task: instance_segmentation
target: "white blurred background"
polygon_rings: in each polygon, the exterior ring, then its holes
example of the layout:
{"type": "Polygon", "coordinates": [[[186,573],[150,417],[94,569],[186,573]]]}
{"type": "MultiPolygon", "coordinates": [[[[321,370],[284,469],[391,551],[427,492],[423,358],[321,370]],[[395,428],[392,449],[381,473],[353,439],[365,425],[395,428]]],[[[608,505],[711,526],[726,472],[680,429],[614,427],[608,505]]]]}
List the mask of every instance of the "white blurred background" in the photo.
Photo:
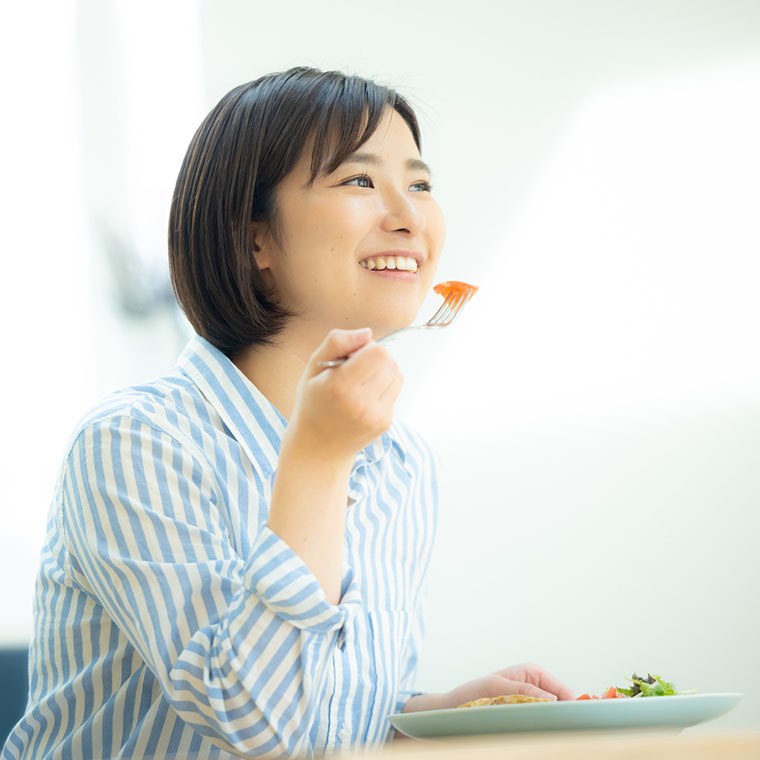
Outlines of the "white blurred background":
{"type": "Polygon", "coordinates": [[[2,170],[3,249],[2,514],[0,537],[0,644],[27,642],[31,632],[32,591],[48,506],[66,441],[79,416],[104,393],[170,372],[188,335],[169,294],[165,237],[171,190],[188,141],[208,109],[232,86],[295,65],[339,68],[395,86],[416,105],[423,129],[423,156],[433,166],[435,192],[447,215],[448,239],[438,279],[462,279],[482,287],[455,328],[397,345],[407,385],[400,405],[439,453],[442,512],[428,598],[428,636],[418,686],[435,691],[524,660],[540,662],[580,693],[622,684],[633,671],[659,673],[682,688],[746,693],[740,707],[716,723],[693,729],[760,728],[760,609],[760,355],[756,341],[760,324],[760,4],[754,0],[544,0],[519,2],[414,0],[264,3],[227,0],[58,0],[15,5],[3,14],[0,51],[3,75],[2,170]]]}

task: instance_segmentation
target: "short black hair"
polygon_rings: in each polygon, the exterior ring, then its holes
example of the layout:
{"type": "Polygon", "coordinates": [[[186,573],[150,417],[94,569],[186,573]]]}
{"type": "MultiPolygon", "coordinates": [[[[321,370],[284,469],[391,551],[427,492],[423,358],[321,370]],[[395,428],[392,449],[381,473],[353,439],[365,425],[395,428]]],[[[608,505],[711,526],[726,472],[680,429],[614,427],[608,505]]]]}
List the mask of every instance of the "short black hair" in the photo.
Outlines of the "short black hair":
{"type": "Polygon", "coordinates": [[[175,295],[195,331],[231,358],[250,345],[269,342],[284,326],[291,314],[274,302],[253,257],[252,222],[266,222],[276,235],[277,219],[275,192],[280,181],[293,169],[312,140],[311,181],[334,170],[373,135],[388,107],[399,113],[409,127],[418,149],[422,149],[418,122],[410,105],[398,92],[362,77],[298,66],[283,72],[273,73],[230,90],[204,119],[191,141],[181,167],[172,199],[169,222],[169,265],[175,295]]]}

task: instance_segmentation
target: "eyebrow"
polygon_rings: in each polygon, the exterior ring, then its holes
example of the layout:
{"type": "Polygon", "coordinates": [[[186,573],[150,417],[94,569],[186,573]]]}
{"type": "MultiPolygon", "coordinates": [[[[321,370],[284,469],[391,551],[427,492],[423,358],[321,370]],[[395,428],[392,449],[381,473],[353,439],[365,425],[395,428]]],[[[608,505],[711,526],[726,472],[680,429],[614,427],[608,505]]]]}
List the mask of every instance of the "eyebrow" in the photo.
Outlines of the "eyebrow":
{"type": "MultiPolygon", "coordinates": [[[[372,153],[357,151],[346,158],[343,162],[363,163],[380,166],[384,163],[380,157],[372,153]]],[[[432,172],[428,164],[420,159],[410,158],[405,163],[406,168],[410,170],[421,170],[426,172],[432,176],[432,172]]]]}

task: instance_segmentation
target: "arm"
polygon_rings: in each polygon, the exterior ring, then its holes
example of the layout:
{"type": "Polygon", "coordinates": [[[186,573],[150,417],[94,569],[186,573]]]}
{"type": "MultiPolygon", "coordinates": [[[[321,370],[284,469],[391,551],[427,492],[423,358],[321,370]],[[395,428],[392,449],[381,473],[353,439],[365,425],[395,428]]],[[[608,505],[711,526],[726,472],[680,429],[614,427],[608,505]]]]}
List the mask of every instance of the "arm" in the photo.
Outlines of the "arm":
{"type": "Polygon", "coordinates": [[[342,549],[344,541],[348,483],[354,458],[337,461],[322,462],[311,450],[292,438],[288,441],[283,440],[272,495],[268,524],[269,528],[290,545],[319,579],[330,603],[337,603],[340,591],[342,549]],[[319,510],[313,507],[319,503],[319,510]]]}
{"type": "MultiPolygon", "coordinates": [[[[339,633],[358,601],[357,587],[341,565],[348,475],[348,452],[373,440],[384,409],[393,406],[401,381],[383,348],[372,345],[357,353],[336,372],[308,374],[285,440],[269,512],[269,524],[261,526],[247,557],[237,555],[226,517],[230,493],[205,462],[205,455],[188,442],[180,443],[149,421],[123,416],[99,421],[85,430],[71,452],[64,480],[64,513],[62,521],[76,581],[101,603],[156,676],[166,699],[186,722],[225,750],[268,756],[299,754],[305,749],[316,705],[322,698],[326,673],[339,633]]],[[[338,330],[320,348],[343,356],[353,334],[338,330]]]]}
{"type": "Polygon", "coordinates": [[[395,362],[384,347],[370,341],[370,330],[333,330],[311,358],[298,386],[295,407],[282,443],[267,525],[287,543],[312,571],[322,586],[329,601],[334,603],[339,598],[349,475],[357,453],[387,430],[391,423],[394,405],[401,389],[402,379],[395,362]],[[336,359],[348,355],[348,360],[338,367],[326,369],[318,367],[319,361],[336,359]]]}
{"type": "Polygon", "coordinates": [[[159,681],[164,696],[187,724],[227,751],[272,756],[300,754],[304,749],[337,635],[360,600],[348,575],[346,593],[338,606],[329,604],[319,583],[300,558],[266,526],[261,527],[246,558],[236,553],[222,512],[224,493],[203,461],[188,447],[146,423],[124,416],[102,421],[86,429],[73,446],[64,478],[64,526],[75,580],[101,603],[159,681]]]}

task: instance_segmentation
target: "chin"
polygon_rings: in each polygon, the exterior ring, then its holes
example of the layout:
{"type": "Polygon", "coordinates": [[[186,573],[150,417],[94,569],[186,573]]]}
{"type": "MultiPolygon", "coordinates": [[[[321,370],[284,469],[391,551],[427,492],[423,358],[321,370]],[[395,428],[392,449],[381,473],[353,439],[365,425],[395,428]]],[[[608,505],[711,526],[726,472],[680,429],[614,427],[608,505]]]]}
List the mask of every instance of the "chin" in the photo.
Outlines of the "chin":
{"type": "Polygon", "coordinates": [[[385,324],[372,327],[373,340],[378,340],[395,331],[408,327],[412,324],[412,320],[408,322],[400,323],[391,325],[385,324]]]}
{"type": "Polygon", "coordinates": [[[374,325],[377,331],[389,332],[409,326],[414,323],[417,313],[417,309],[400,309],[390,313],[385,313],[377,316],[370,324],[374,325]]]}

